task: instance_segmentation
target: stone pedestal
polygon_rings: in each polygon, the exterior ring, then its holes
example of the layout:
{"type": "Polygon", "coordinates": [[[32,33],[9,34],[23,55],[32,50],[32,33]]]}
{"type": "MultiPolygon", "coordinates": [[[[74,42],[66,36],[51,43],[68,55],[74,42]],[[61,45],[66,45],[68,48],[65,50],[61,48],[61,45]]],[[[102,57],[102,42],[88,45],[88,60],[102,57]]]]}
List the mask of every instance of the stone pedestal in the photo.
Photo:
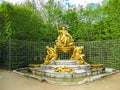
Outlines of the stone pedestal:
{"type": "Polygon", "coordinates": [[[45,76],[59,78],[78,78],[86,75],[86,72],[90,69],[90,65],[89,64],[81,65],[77,65],[78,60],[52,60],[51,63],[51,65],[41,65],[41,67],[40,68],[42,72],[43,72],[45,76]],[[74,70],[74,72],[56,72],[54,71],[56,67],[60,67],[58,66],[63,67],[67,67],[75,69],[74,70]]]}

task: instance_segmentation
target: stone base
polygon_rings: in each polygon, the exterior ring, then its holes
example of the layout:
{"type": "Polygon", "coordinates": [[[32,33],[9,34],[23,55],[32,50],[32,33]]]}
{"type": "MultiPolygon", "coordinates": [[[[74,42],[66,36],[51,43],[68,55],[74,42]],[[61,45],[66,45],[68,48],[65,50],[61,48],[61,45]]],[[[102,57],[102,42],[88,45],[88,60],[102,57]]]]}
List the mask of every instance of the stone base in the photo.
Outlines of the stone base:
{"type": "MultiPolygon", "coordinates": [[[[103,72],[108,72],[103,74],[95,73],[96,72],[100,72],[98,71],[104,70],[101,68],[101,70],[97,69],[98,70],[94,70],[94,72],[94,74],[92,71],[93,70],[91,70],[87,72],[86,73],[85,75],[89,75],[91,77],[83,77],[84,78],[82,80],[74,81],[73,82],[73,78],[77,78],[76,79],[80,77],[82,78],[82,76],[84,76],[84,75],[82,72],[81,75],[78,71],[74,74],[73,72],[72,77],[73,75],[72,79],[71,77],[72,76],[67,73],[68,74],[63,73],[62,74],[64,75],[65,74],[65,78],[66,78],[66,75],[68,79],[72,81],[66,81],[62,80],[64,81],[59,81],[53,80],[54,78],[53,79],[45,77],[44,76],[38,77],[38,74],[37,76],[33,74],[34,75],[31,75],[27,73],[27,74],[22,72],[22,70],[28,70],[28,66],[27,68],[22,68],[12,71],[14,72],[21,75],[28,77],[34,78],[39,80],[42,81],[46,81],[51,84],[64,85],[77,85],[84,84],[84,83],[93,81],[109,75],[110,75],[120,72],[119,70],[111,69],[113,68],[109,68],[103,69],[106,70],[103,72]],[[69,79],[70,77],[71,79],[69,79]],[[91,74],[90,73],[91,71],[91,74]]],[[[60,75],[60,73],[55,74],[57,75],[56,78],[58,78],[62,79],[64,76],[60,75]]],[[[46,73],[46,76],[51,77],[55,77],[55,75],[53,74],[50,75],[50,73],[46,73]]],[[[41,76],[41,72],[43,76],[45,73],[38,70],[39,71],[35,71],[35,73],[38,72],[41,76]]]]}
{"type": "Polygon", "coordinates": [[[76,70],[72,73],[73,72],[56,72],[53,70],[46,70],[43,72],[45,76],[51,77],[54,78],[79,78],[85,76],[91,76],[98,75],[106,71],[103,71],[106,69],[102,68],[98,68],[100,69],[92,70],[87,70],[89,71],[85,70],[76,70]]]}
{"type": "Polygon", "coordinates": [[[87,71],[91,70],[90,69],[90,64],[81,65],[77,65],[78,60],[52,60],[51,63],[51,65],[43,65],[45,64],[41,65],[40,69],[44,74],[45,76],[59,78],[78,78],[82,76],[85,76],[87,71]],[[66,67],[71,68],[75,71],[73,72],[55,72],[55,68],[58,67],[66,67]]]}
{"type": "Polygon", "coordinates": [[[76,65],[78,61],[79,60],[52,60],[51,63],[51,65],[76,65]]]}
{"type": "Polygon", "coordinates": [[[78,78],[86,75],[86,72],[83,70],[75,71],[74,73],[64,72],[54,72],[54,70],[46,70],[44,73],[44,75],[49,77],[56,78],[78,78]]]}
{"type": "Polygon", "coordinates": [[[41,73],[42,71],[44,75],[49,77],[60,78],[79,78],[83,76],[86,76],[97,75],[104,72],[105,70],[105,68],[104,67],[96,68],[91,69],[91,65],[90,64],[78,65],[77,64],[78,60],[52,60],[51,63],[51,65],[43,65],[45,64],[41,65],[40,69],[41,73]],[[73,72],[55,72],[55,68],[58,67],[66,67],[71,68],[75,71],[73,72]]]}

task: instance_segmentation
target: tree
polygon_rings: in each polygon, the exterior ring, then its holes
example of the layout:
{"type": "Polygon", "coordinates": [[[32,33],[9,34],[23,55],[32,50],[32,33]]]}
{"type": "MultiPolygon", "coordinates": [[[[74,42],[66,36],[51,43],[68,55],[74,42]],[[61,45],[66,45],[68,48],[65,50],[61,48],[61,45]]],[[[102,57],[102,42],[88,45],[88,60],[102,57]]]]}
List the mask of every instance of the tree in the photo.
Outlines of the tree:
{"type": "Polygon", "coordinates": [[[1,12],[0,16],[1,20],[0,18],[0,34],[4,37],[1,37],[1,41],[3,38],[4,40],[10,38],[14,39],[27,40],[35,40],[39,41],[44,40],[45,34],[43,33],[48,32],[43,29],[46,27],[43,20],[40,17],[37,11],[38,10],[34,11],[33,12],[32,5],[31,3],[27,3],[20,5],[13,5],[9,3],[2,3],[0,6],[0,14],[1,12]]]}
{"type": "Polygon", "coordinates": [[[120,1],[118,0],[108,0],[105,2],[104,3],[102,7],[102,12],[105,14],[102,16],[102,20],[100,20],[100,21],[96,23],[96,25],[100,31],[99,36],[96,37],[96,39],[105,40],[113,39],[117,39],[120,38],[120,29],[119,31],[120,25],[120,8],[119,4],[120,6],[120,1]]]}
{"type": "Polygon", "coordinates": [[[11,31],[11,20],[10,22],[11,18],[9,15],[13,9],[12,5],[4,2],[3,4],[0,4],[0,33],[1,37],[0,38],[0,42],[2,42],[11,37],[12,32],[11,31]],[[9,7],[9,11],[8,9],[9,7]]]}

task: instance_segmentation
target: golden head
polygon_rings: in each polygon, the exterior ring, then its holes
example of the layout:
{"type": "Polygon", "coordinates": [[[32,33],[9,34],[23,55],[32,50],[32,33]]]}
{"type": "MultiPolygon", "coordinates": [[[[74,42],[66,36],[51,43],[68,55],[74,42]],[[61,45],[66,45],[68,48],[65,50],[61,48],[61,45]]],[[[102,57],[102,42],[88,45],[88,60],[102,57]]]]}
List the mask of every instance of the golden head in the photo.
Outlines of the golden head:
{"type": "Polygon", "coordinates": [[[65,30],[65,25],[62,25],[62,30],[65,30]]]}

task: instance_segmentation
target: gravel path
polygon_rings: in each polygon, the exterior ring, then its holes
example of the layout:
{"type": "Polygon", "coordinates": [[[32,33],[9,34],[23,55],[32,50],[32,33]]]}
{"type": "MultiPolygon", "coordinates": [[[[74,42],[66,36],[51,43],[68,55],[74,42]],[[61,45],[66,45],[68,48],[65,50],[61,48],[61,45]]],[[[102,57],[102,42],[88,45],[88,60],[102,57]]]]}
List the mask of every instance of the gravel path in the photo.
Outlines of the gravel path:
{"type": "Polygon", "coordinates": [[[87,84],[72,86],[65,86],[55,85],[49,84],[45,82],[41,82],[37,80],[23,76],[19,75],[9,71],[4,70],[0,70],[0,90],[120,90],[120,73],[117,73],[113,75],[100,79],[95,81],[86,83],[87,84]]]}

